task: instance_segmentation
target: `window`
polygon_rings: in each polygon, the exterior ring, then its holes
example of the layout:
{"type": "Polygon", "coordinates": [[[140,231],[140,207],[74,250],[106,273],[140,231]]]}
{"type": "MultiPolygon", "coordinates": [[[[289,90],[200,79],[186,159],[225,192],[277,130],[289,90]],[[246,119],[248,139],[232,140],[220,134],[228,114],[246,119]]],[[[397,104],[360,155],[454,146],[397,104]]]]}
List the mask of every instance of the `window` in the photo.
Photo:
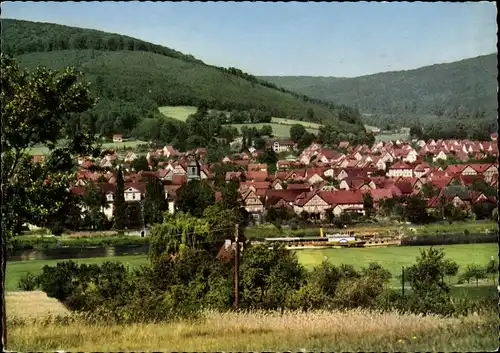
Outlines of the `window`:
{"type": "Polygon", "coordinates": [[[134,199],[135,201],[136,196],[135,198],[135,193],[132,193],[132,199],[134,199]]]}

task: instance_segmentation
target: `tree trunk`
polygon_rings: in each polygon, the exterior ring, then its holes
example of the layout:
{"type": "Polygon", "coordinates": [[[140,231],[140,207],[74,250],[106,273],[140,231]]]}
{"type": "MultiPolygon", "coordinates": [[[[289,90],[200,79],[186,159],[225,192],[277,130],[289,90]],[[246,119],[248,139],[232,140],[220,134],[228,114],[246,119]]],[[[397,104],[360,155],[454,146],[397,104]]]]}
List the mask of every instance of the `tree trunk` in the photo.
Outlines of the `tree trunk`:
{"type": "MultiPolygon", "coordinates": [[[[1,240],[1,276],[0,287],[2,298],[2,308],[1,312],[2,318],[2,326],[1,324],[2,332],[2,336],[1,340],[4,351],[7,347],[7,333],[6,318],[5,285],[6,272],[7,254],[7,247],[6,245],[7,241],[5,234],[0,234],[2,235],[1,240]]],[[[1,233],[4,233],[2,230],[1,233]]]]}

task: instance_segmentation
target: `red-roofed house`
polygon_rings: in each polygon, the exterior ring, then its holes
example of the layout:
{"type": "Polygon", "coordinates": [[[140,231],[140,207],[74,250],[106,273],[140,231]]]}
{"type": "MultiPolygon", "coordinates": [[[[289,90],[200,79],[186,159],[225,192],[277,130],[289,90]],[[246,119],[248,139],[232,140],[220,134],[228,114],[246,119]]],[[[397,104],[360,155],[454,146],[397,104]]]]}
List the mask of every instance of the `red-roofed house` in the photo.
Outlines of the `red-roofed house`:
{"type": "Polygon", "coordinates": [[[395,164],[390,167],[389,167],[387,175],[389,177],[413,177],[413,167],[405,163],[401,162],[396,162],[395,164]]]}
{"type": "Polygon", "coordinates": [[[363,206],[363,193],[357,190],[353,191],[340,190],[338,191],[322,191],[315,193],[309,194],[303,202],[303,211],[307,212],[315,217],[324,218],[327,209],[332,208],[335,215],[339,215],[346,211],[352,211],[364,213],[363,206]]]}
{"type": "Polygon", "coordinates": [[[256,191],[252,190],[254,189],[250,189],[242,195],[242,198],[246,211],[254,217],[254,219],[258,219],[260,216],[264,211],[264,204],[260,196],[257,195],[256,191]]]}
{"type": "Polygon", "coordinates": [[[369,192],[369,193],[372,197],[375,209],[376,208],[378,208],[381,201],[385,199],[389,199],[393,198],[393,194],[391,190],[389,189],[372,189],[367,191],[369,192]]]}
{"type": "Polygon", "coordinates": [[[247,180],[252,181],[261,182],[266,181],[267,177],[268,179],[268,174],[267,170],[265,171],[250,171],[245,173],[246,177],[247,180]]]}

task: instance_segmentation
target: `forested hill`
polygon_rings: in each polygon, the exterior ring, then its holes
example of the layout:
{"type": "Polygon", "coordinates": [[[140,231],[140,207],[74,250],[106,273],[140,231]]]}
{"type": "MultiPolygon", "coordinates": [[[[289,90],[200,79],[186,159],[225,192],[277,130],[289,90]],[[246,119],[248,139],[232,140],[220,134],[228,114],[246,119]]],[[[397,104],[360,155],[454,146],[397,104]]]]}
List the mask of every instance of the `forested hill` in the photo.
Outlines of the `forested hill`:
{"type": "Polygon", "coordinates": [[[319,123],[331,123],[338,127],[340,132],[355,134],[364,133],[359,113],[348,107],[335,105],[282,89],[235,68],[223,68],[207,65],[193,57],[174,50],[125,36],[94,30],[71,27],[54,24],[2,19],[2,51],[12,55],[20,62],[21,66],[30,69],[40,65],[55,69],[60,69],[67,66],[74,66],[84,72],[86,78],[93,83],[94,93],[101,98],[95,110],[98,131],[104,134],[132,132],[144,117],[153,117],[159,106],[176,105],[206,106],[213,109],[228,111],[252,111],[278,117],[306,120],[319,123]]]}
{"type": "Polygon", "coordinates": [[[432,65],[413,70],[382,73],[354,78],[287,76],[283,77],[275,76],[266,76],[261,78],[277,84],[286,88],[317,98],[332,101],[338,103],[347,103],[358,108],[361,112],[370,114],[373,125],[378,123],[372,120],[379,118],[379,123],[386,121],[388,116],[403,124],[407,124],[416,117],[433,120],[443,117],[460,117],[464,120],[471,118],[484,117],[490,121],[496,121],[497,105],[497,54],[492,54],[450,63],[432,65]]]}

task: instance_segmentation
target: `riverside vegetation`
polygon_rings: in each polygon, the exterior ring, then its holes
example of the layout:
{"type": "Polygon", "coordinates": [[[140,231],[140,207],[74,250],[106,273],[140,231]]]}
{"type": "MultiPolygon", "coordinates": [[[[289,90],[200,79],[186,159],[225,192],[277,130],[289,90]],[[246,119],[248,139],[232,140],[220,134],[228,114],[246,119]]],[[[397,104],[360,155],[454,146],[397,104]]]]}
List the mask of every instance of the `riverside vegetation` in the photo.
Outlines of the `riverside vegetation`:
{"type": "MultiPolygon", "coordinates": [[[[379,349],[490,350],[496,345],[498,319],[495,296],[467,297],[452,295],[445,278],[459,267],[444,258],[444,252],[432,248],[421,252],[415,264],[407,269],[407,280],[412,289],[404,294],[388,287],[391,273],[374,262],[359,271],[348,265],[335,266],[325,261],[307,272],[300,264],[295,254],[280,247],[252,246],[242,253],[240,273],[240,312],[232,312],[233,294],[233,267],[231,262],[218,260],[200,243],[195,247],[184,246],[175,256],[166,242],[156,241],[156,251],[161,256],[150,256],[150,263],[129,271],[120,263],[106,262],[100,265],[77,264],[71,261],[59,262],[55,267],[45,266],[41,275],[32,277],[33,290],[37,285],[49,296],[62,302],[71,312],[27,320],[19,315],[9,315],[11,345],[17,349],[95,349],[96,345],[110,349],[199,349],[208,347],[228,349],[314,350],[332,348],[351,350],[373,348],[379,349]],[[125,339],[126,332],[134,332],[133,340],[125,339]],[[160,329],[171,333],[159,335],[160,329]]],[[[483,276],[472,271],[468,276],[483,276]]],[[[488,265],[494,270],[498,265],[493,263],[488,265]]]]}

